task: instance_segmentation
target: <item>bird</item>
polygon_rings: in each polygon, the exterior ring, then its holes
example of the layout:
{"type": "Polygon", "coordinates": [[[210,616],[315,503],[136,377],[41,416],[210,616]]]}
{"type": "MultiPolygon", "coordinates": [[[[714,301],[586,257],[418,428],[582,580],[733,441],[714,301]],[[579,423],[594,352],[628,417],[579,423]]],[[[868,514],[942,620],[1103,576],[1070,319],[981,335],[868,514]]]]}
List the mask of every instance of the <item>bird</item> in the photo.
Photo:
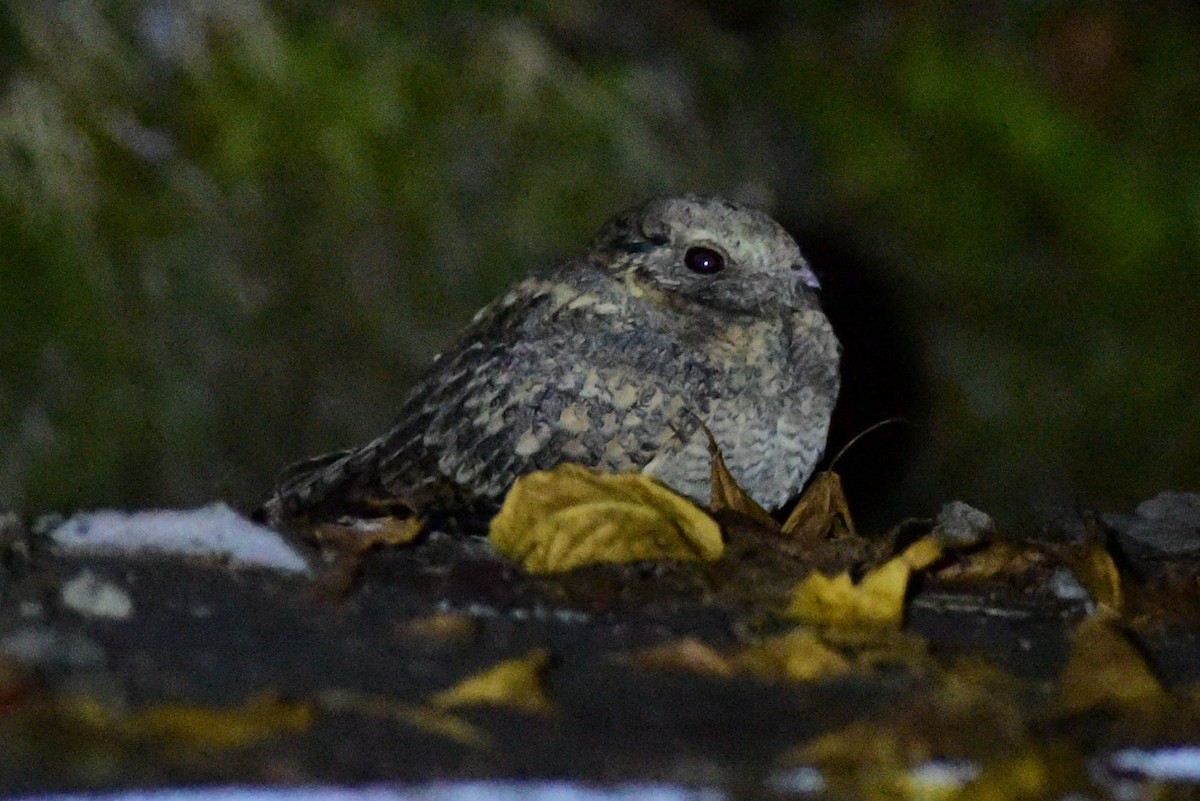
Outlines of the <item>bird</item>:
{"type": "Polygon", "coordinates": [[[838,391],[841,346],[819,302],[820,283],[791,235],[767,213],[716,197],[695,194],[654,198],[611,217],[583,253],[529,276],[475,315],[454,346],[440,355],[401,403],[394,424],[379,437],[359,447],[311,459],[284,470],[262,510],[269,521],[380,516],[396,509],[495,511],[517,477],[572,461],[603,472],[640,472],[703,505],[711,500],[712,437],[734,479],[764,508],[775,511],[798,495],[822,456],[838,391]]]}

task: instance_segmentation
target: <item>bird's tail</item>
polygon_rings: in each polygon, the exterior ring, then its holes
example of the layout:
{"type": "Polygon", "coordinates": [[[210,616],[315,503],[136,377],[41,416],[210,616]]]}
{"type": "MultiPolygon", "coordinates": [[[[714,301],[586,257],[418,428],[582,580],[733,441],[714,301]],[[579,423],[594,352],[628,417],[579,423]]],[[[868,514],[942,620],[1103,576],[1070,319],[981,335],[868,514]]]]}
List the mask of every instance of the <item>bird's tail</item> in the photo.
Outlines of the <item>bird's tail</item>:
{"type": "Polygon", "coordinates": [[[274,525],[284,520],[302,516],[308,516],[320,511],[337,491],[345,486],[354,472],[349,469],[359,450],[343,450],[308,459],[286,467],[277,477],[273,494],[261,507],[256,516],[274,525]]]}

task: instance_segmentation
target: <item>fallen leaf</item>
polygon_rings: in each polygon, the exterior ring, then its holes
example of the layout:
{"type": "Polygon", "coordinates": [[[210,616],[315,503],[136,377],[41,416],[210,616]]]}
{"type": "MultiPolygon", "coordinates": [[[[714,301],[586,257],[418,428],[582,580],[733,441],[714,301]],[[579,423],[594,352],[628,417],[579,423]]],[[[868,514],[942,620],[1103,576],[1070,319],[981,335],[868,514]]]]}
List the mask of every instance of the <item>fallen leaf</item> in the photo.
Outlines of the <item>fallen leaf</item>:
{"type": "Polygon", "coordinates": [[[965,555],[958,560],[937,571],[937,578],[946,581],[974,582],[1005,579],[1016,580],[1025,576],[1032,570],[1047,565],[1048,557],[1044,551],[1031,547],[1018,545],[1008,542],[995,542],[978,551],[965,555]]]}
{"type": "Polygon", "coordinates": [[[479,627],[474,618],[464,614],[448,612],[444,612],[406,620],[398,624],[395,629],[397,639],[409,647],[430,648],[438,649],[467,643],[477,634],[479,627]]]}
{"type": "Polygon", "coordinates": [[[147,707],[128,715],[123,715],[89,698],[75,698],[61,709],[66,714],[90,727],[150,741],[157,745],[220,750],[246,747],[280,734],[305,732],[312,725],[313,713],[309,704],[284,702],[268,693],[253,696],[240,706],[229,708],[213,708],[190,705],[166,704],[147,707]]]}
{"type": "Polygon", "coordinates": [[[319,546],[334,555],[334,560],[314,588],[319,596],[336,600],[346,597],[357,583],[367,555],[376,548],[408,545],[415,541],[423,531],[424,521],[417,517],[388,517],[361,518],[350,523],[323,522],[312,529],[312,536],[319,546]]]}
{"type": "Polygon", "coordinates": [[[314,531],[314,537],[321,546],[331,548],[341,554],[360,553],[376,547],[406,545],[412,543],[422,533],[424,521],[417,517],[387,517],[361,519],[348,524],[326,522],[319,524],[314,531]]]}
{"type": "Polygon", "coordinates": [[[707,426],[701,426],[709,441],[709,449],[712,461],[712,481],[710,510],[715,513],[730,510],[744,515],[759,524],[773,531],[778,530],[779,526],[771,515],[740,486],[729,471],[715,439],[707,426]]]}
{"type": "Polygon", "coordinates": [[[321,707],[329,711],[395,719],[468,747],[480,749],[490,748],[493,744],[490,736],[480,727],[446,710],[423,705],[404,704],[382,696],[332,688],[321,693],[317,699],[321,707]]]}
{"type": "Polygon", "coordinates": [[[554,710],[554,705],[542,689],[541,676],[549,661],[549,652],[544,649],[535,649],[525,656],[503,661],[435,695],[428,700],[428,705],[436,709],[452,709],[467,706],[501,706],[535,714],[548,714],[554,710]]]}
{"type": "Polygon", "coordinates": [[[928,641],[920,635],[895,627],[862,627],[825,628],[821,630],[822,641],[831,647],[853,650],[853,665],[865,672],[902,670],[912,675],[936,673],[939,668],[930,653],[928,641]]]}
{"type": "Polygon", "coordinates": [[[127,724],[134,732],[157,739],[168,738],[200,747],[219,748],[245,747],[278,734],[304,732],[311,726],[313,715],[310,705],[303,703],[286,703],[269,693],[253,696],[242,706],[226,709],[214,709],[185,705],[163,705],[150,707],[134,714],[127,724]]]}
{"type": "Polygon", "coordinates": [[[719,526],[704,510],[653,479],[639,474],[600,474],[576,464],[563,464],[550,471],[532,473],[519,478],[507,495],[499,513],[491,522],[489,540],[499,552],[521,563],[529,572],[544,573],[564,571],[599,562],[628,562],[646,560],[717,560],[725,550],[719,526]]]}
{"type": "MultiPolygon", "coordinates": [[[[1054,777],[1068,772],[1064,767],[1069,763],[1061,755],[1055,754],[1052,761],[1044,754],[1032,750],[986,765],[978,777],[953,797],[961,801],[1014,801],[1043,799],[1064,796],[1050,792],[1055,784],[1054,777]]],[[[1073,755],[1071,762],[1079,763],[1078,755],[1073,755]]]]}
{"type": "Polygon", "coordinates": [[[829,647],[812,631],[804,628],[797,628],[783,634],[769,638],[727,656],[696,638],[688,637],[636,652],[624,660],[650,669],[680,670],[727,679],[740,674],[750,674],[767,681],[811,681],[844,674],[853,669],[850,661],[829,647]]]}
{"type": "Polygon", "coordinates": [[[1200,622],[1200,564],[1181,562],[1168,564],[1152,580],[1138,583],[1133,586],[1133,591],[1124,596],[1123,614],[1130,617],[1135,626],[1173,627],[1179,630],[1194,629],[1200,622]]]}
{"type": "Polygon", "coordinates": [[[1120,626],[1115,613],[1102,609],[1099,613],[1086,617],[1074,631],[1069,658],[1060,678],[1060,706],[1065,713],[1071,714],[1099,708],[1117,711],[1139,709],[1145,710],[1166,701],[1167,695],[1140,652],[1120,626]]]}
{"type": "Polygon", "coordinates": [[[1120,573],[1111,555],[1099,540],[1092,539],[1087,542],[1082,553],[1073,561],[1072,571],[1099,608],[1105,608],[1119,614],[1123,611],[1123,593],[1120,573]]]}
{"type": "Polygon", "coordinates": [[[734,663],[761,678],[769,680],[812,681],[845,674],[853,670],[849,660],[823,643],[813,631],[803,628],[796,628],[786,633],[763,641],[742,651],[734,657],[734,663]]]}
{"type": "Polygon", "coordinates": [[[855,585],[847,571],[831,577],[815,571],[805,578],[796,588],[786,614],[813,625],[852,628],[863,627],[898,626],[902,620],[908,581],[912,572],[926,567],[938,558],[942,549],[934,538],[926,537],[909,546],[904,552],[869,572],[855,585]]]}
{"type": "Polygon", "coordinates": [[[686,637],[681,639],[665,643],[630,654],[623,660],[649,669],[676,670],[686,671],[723,678],[732,677],[736,672],[736,667],[730,660],[712,647],[693,637],[686,637]]]}
{"type": "Polygon", "coordinates": [[[492,737],[482,728],[446,710],[425,705],[419,705],[406,708],[397,708],[394,713],[397,718],[412,726],[476,749],[487,749],[493,746],[492,737]]]}
{"type": "Polygon", "coordinates": [[[828,781],[826,796],[837,798],[891,799],[955,799],[989,770],[989,766],[1035,746],[1020,700],[1028,693],[1025,683],[981,661],[969,660],[957,663],[944,672],[931,674],[921,690],[877,708],[877,712],[810,740],[784,755],[785,764],[815,766],[828,781]]]}
{"type": "MultiPolygon", "coordinates": [[[[1094,786],[1095,769],[1079,750],[1062,741],[1052,741],[1026,745],[1008,756],[983,762],[981,775],[953,796],[954,801],[1041,801],[1045,799],[1062,799],[1087,796],[1080,788],[1094,786]]],[[[1152,793],[1145,797],[1160,797],[1152,793]]]]}
{"type": "Polygon", "coordinates": [[[860,798],[904,798],[899,792],[911,767],[926,761],[932,756],[928,743],[905,728],[888,721],[861,720],[819,736],[790,751],[783,760],[790,765],[810,765],[818,768],[829,783],[835,797],[860,798]]]}
{"type": "Polygon", "coordinates": [[[831,470],[820,472],[801,497],[782,527],[782,533],[806,542],[820,542],[839,526],[851,535],[857,536],[839,475],[831,470]]]}
{"type": "Polygon", "coordinates": [[[943,555],[943,545],[939,538],[931,536],[919,539],[906,548],[897,558],[907,564],[910,569],[914,571],[924,570],[938,560],[943,555]]]}

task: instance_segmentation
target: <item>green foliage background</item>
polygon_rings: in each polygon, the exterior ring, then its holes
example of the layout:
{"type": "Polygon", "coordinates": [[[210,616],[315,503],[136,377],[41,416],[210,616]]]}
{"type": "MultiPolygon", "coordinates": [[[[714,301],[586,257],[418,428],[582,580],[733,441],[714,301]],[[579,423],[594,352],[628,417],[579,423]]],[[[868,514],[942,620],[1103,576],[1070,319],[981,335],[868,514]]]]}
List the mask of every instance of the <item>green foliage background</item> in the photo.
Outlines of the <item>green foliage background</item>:
{"type": "Polygon", "coordinates": [[[916,349],[922,403],[914,457],[885,481],[900,511],[925,514],[953,496],[1014,517],[1047,500],[1121,507],[1165,487],[1200,489],[1200,80],[1200,18],[1191,4],[1059,3],[741,3],[621,3],[267,2],[263,0],[9,0],[0,11],[0,504],[25,511],[258,499],[281,463],[370,437],[388,423],[407,384],[477,308],[527,267],[575,251],[609,213],[649,195],[680,190],[716,191],[769,208],[799,233],[822,231],[869,264],[896,307],[893,336],[916,349]]]}

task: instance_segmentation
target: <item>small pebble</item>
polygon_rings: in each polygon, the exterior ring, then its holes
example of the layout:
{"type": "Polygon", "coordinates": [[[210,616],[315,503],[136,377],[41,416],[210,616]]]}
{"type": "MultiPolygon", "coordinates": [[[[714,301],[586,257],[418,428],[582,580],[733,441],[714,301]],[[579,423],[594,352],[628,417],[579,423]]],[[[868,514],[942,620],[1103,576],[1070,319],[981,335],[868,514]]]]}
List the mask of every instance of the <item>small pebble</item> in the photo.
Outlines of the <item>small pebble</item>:
{"type": "Polygon", "coordinates": [[[84,570],[80,574],[63,584],[59,594],[62,604],[83,616],[118,620],[127,618],[133,613],[133,603],[127,592],[118,586],[103,579],[90,570],[84,570]]]}
{"type": "Polygon", "coordinates": [[[1166,557],[1200,556],[1200,493],[1172,492],[1163,493],[1140,504],[1133,515],[1121,514],[1105,514],[1100,518],[1114,533],[1124,546],[1147,556],[1166,557]]]}
{"type": "Polygon", "coordinates": [[[944,505],[937,516],[933,533],[943,544],[954,547],[970,547],[985,541],[993,535],[996,529],[994,521],[988,514],[961,501],[953,501],[944,505]]]}

